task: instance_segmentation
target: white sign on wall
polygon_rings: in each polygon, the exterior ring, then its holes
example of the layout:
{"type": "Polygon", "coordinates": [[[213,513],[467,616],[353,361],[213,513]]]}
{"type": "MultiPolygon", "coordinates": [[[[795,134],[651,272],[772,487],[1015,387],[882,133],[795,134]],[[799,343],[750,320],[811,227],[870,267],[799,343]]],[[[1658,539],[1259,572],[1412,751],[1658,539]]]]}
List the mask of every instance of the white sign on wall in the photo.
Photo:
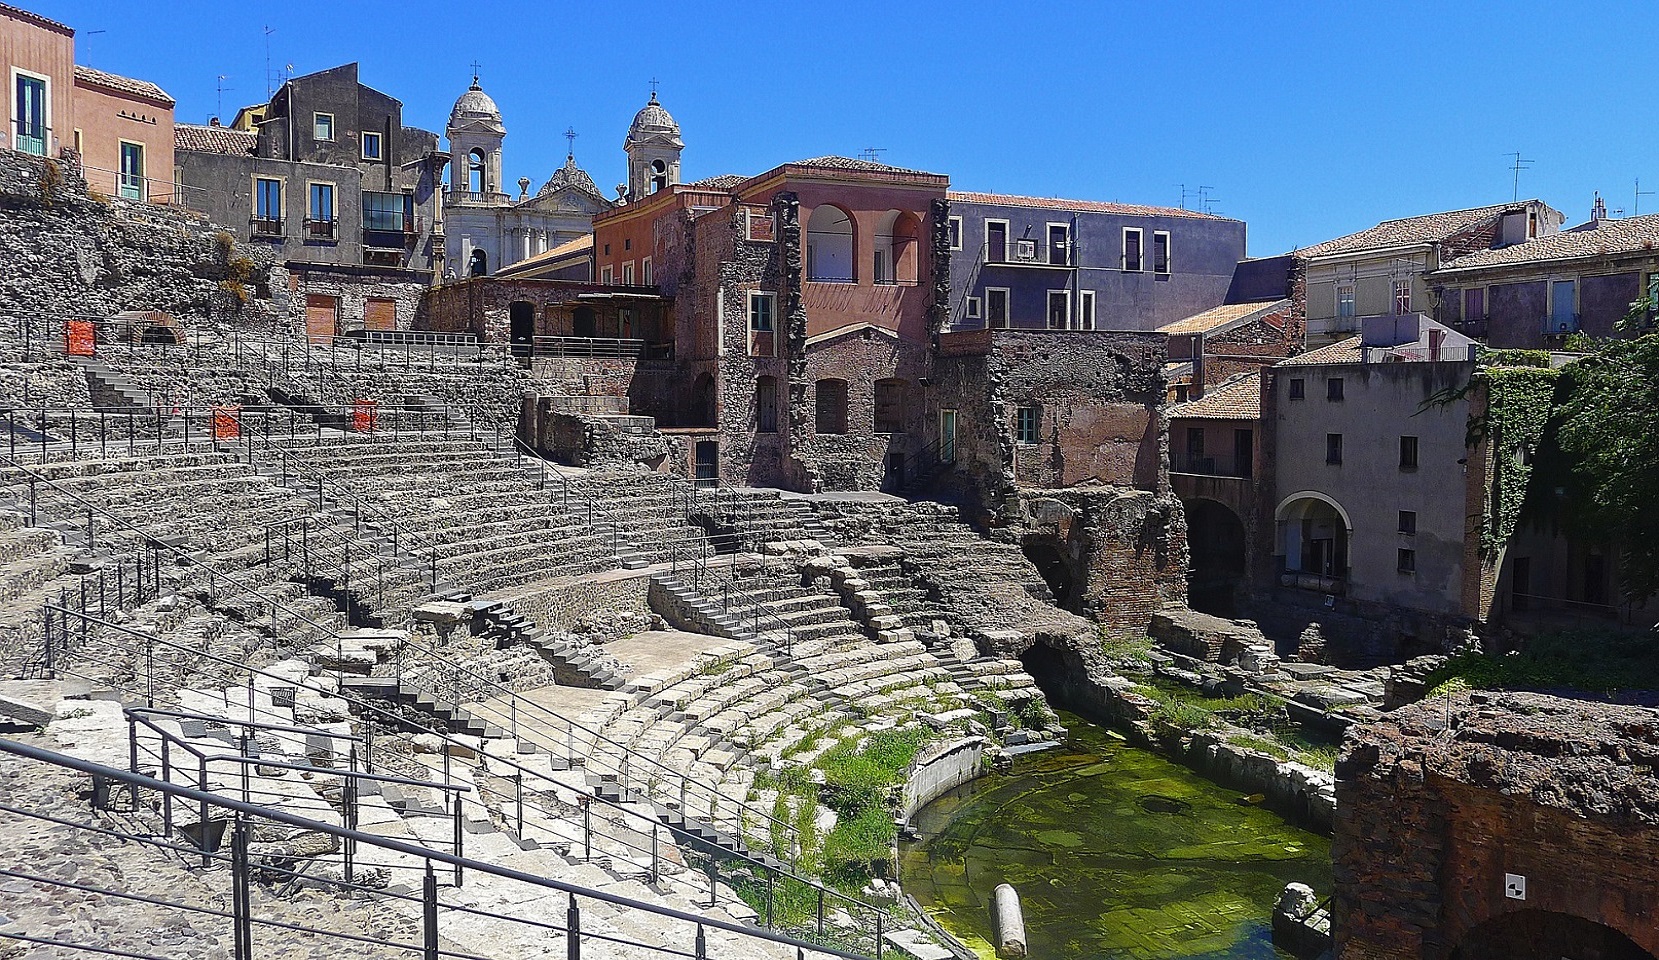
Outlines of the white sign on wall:
{"type": "Polygon", "coordinates": [[[1505,873],[1505,894],[1507,898],[1517,900],[1527,900],[1526,889],[1527,880],[1525,876],[1505,873]]]}

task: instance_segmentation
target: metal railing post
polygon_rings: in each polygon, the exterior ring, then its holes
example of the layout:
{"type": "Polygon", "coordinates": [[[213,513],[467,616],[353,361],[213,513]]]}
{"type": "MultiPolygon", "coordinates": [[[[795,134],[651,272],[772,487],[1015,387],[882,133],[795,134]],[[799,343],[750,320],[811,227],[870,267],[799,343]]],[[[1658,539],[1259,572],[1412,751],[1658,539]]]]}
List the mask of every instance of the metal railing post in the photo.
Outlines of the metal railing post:
{"type": "Polygon", "coordinates": [[[249,883],[248,842],[248,830],[242,814],[238,813],[234,825],[232,860],[233,882],[233,906],[235,930],[235,960],[252,960],[251,888],[249,883]]]}
{"type": "Polygon", "coordinates": [[[423,944],[422,960],[439,960],[438,901],[436,876],[428,859],[422,887],[423,944]]]}
{"type": "Polygon", "coordinates": [[[570,893],[569,898],[569,905],[567,911],[567,960],[580,960],[581,950],[580,946],[581,928],[579,907],[575,893],[570,893]]]}
{"type": "MultiPolygon", "coordinates": [[[[454,847],[455,857],[462,857],[463,849],[462,805],[459,795],[456,795],[452,802],[452,812],[454,847]]],[[[462,885],[463,877],[463,868],[458,861],[454,867],[454,885],[458,888],[462,885]]]]}

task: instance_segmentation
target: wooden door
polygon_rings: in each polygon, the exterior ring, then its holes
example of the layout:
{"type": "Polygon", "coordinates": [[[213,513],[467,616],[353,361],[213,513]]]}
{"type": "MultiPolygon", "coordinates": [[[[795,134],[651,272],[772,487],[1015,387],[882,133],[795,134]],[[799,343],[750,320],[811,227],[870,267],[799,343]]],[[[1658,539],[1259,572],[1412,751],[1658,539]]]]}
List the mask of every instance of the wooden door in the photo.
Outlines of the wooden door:
{"type": "Polygon", "coordinates": [[[396,303],[393,299],[370,298],[365,301],[364,318],[364,331],[396,331],[396,303]]]}
{"type": "Polygon", "coordinates": [[[316,294],[306,294],[306,331],[308,338],[314,342],[327,342],[338,333],[339,300],[335,296],[316,294]]]}

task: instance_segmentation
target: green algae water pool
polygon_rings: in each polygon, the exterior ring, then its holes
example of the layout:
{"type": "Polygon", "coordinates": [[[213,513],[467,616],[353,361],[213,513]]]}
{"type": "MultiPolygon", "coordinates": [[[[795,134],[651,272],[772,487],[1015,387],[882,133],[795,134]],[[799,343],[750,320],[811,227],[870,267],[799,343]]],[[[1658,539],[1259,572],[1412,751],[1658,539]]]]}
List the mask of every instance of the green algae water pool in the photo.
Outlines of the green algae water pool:
{"type": "Polygon", "coordinates": [[[1061,748],[1016,758],[1012,772],[984,777],[936,800],[914,818],[922,838],[900,850],[903,887],[946,929],[985,958],[994,957],[989,906],[994,887],[1007,881],[1020,893],[1031,956],[1035,960],[1108,957],[1154,960],[1283,958],[1270,941],[1270,909],[1286,882],[1306,882],[1322,897],[1329,894],[1332,873],[1327,839],[1291,825],[1271,811],[1239,802],[1239,796],[1154,753],[1129,746],[1121,738],[1078,717],[1061,714],[1072,734],[1061,748]]]}

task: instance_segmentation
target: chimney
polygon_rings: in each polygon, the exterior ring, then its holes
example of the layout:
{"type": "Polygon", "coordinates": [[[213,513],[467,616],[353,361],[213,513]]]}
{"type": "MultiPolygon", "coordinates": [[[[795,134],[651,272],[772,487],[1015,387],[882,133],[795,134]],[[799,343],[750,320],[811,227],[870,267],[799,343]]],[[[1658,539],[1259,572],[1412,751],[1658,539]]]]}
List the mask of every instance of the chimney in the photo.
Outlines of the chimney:
{"type": "Polygon", "coordinates": [[[1592,222],[1598,223],[1608,219],[1606,206],[1598,191],[1595,195],[1591,218],[1592,222]]]}
{"type": "Polygon", "coordinates": [[[210,118],[210,126],[215,127],[221,126],[221,122],[219,117],[215,116],[210,118]]]}

